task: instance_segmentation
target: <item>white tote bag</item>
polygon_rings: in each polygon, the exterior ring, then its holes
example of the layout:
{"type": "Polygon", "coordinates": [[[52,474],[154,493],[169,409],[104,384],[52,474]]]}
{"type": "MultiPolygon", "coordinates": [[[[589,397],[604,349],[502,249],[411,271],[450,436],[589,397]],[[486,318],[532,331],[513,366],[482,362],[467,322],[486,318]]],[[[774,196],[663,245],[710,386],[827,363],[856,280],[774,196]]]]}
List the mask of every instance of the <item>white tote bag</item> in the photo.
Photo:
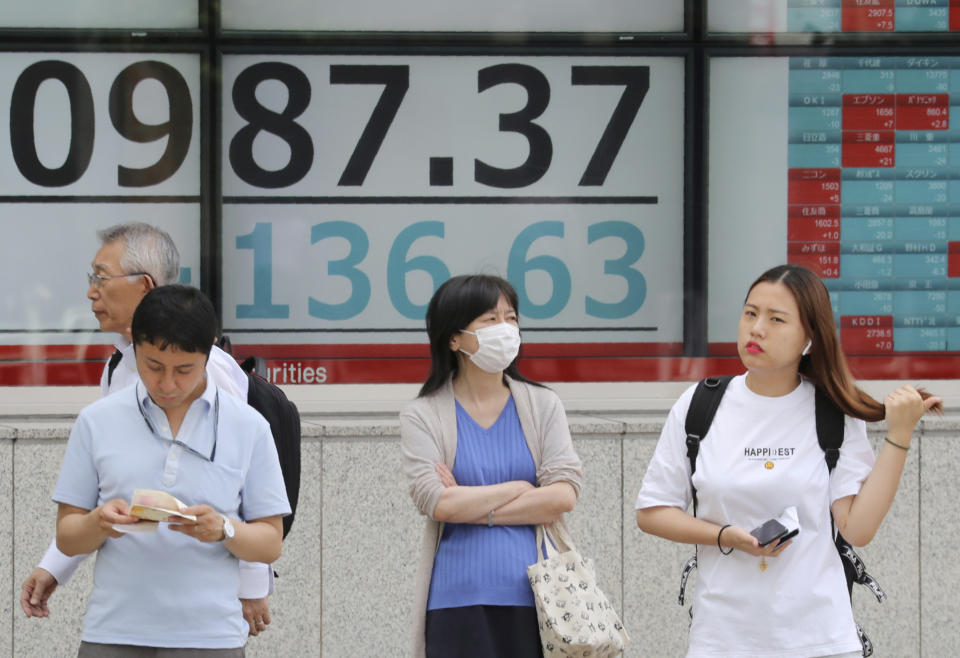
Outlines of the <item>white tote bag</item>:
{"type": "Polygon", "coordinates": [[[544,657],[606,658],[621,653],[629,639],[616,612],[597,585],[592,559],[583,558],[577,550],[560,522],[547,526],[537,526],[537,545],[538,561],[526,569],[533,590],[544,657]],[[543,554],[544,545],[547,555],[543,554]]]}

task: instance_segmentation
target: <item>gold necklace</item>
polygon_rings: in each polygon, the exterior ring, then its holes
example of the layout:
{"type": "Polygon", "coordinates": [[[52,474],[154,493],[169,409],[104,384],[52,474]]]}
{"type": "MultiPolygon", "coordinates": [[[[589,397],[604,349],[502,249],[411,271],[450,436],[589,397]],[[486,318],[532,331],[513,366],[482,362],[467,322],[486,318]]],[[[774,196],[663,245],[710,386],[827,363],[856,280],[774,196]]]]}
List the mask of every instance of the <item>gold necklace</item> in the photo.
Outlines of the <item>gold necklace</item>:
{"type": "Polygon", "coordinates": [[[768,567],[769,566],[767,562],[766,561],[766,556],[762,556],[760,562],[759,567],[761,571],[765,571],[768,567]]]}

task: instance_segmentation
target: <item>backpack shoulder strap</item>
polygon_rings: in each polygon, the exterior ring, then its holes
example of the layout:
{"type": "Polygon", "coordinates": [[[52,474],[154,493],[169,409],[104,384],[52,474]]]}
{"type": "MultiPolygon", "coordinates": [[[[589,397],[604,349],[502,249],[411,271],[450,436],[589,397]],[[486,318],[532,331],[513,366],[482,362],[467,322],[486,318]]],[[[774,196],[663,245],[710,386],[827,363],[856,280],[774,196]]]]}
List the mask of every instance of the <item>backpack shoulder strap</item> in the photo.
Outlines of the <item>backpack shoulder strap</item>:
{"type": "Polygon", "coordinates": [[[228,335],[222,335],[217,337],[215,342],[216,346],[226,353],[232,356],[233,355],[232,348],[232,342],[228,335]]]}
{"type": "Polygon", "coordinates": [[[699,444],[708,431],[727,386],[732,378],[731,376],[705,378],[699,382],[691,400],[685,420],[685,426],[687,454],[691,467],[691,475],[695,472],[697,455],[699,450],[699,444]]]}
{"type": "Polygon", "coordinates": [[[815,394],[815,412],[817,437],[828,467],[828,472],[832,472],[837,463],[844,438],[844,414],[821,389],[817,388],[815,394]]]}
{"type": "MultiPolygon", "coordinates": [[[[815,408],[817,435],[829,472],[833,471],[838,461],[845,431],[845,414],[823,393],[817,388],[815,400],[815,408]]],[[[842,561],[848,592],[852,596],[852,587],[855,582],[869,587],[880,603],[885,599],[886,595],[875,579],[868,573],[862,560],[856,553],[853,548],[836,529],[831,512],[831,522],[834,532],[834,542],[842,561]]],[[[865,648],[869,641],[860,629],[861,640],[865,648]]]]}
{"type": "Polygon", "coordinates": [[[107,380],[108,388],[112,381],[112,375],[122,359],[123,353],[119,349],[115,349],[109,360],[108,365],[107,380]]]}
{"type": "Polygon", "coordinates": [[[264,379],[267,379],[267,375],[266,362],[262,357],[250,355],[244,361],[240,363],[240,368],[248,374],[252,374],[257,375],[264,379]]]}
{"type": "MultiPolygon", "coordinates": [[[[690,473],[692,477],[696,469],[696,460],[698,455],[700,443],[708,431],[713,419],[732,376],[705,378],[699,382],[691,400],[685,420],[685,426],[687,454],[690,464],[690,473]]],[[[692,487],[693,495],[694,516],[696,516],[698,503],[696,489],[692,487]]]]}
{"type": "Polygon", "coordinates": [[[257,373],[256,364],[263,361],[257,357],[249,357],[241,366],[248,376],[248,392],[247,403],[261,414],[268,422],[274,440],[288,498],[291,509],[291,514],[283,518],[283,538],[287,536],[294,520],[299,496],[301,465],[301,423],[298,409],[294,403],[288,399],[281,389],[257,373]]]}

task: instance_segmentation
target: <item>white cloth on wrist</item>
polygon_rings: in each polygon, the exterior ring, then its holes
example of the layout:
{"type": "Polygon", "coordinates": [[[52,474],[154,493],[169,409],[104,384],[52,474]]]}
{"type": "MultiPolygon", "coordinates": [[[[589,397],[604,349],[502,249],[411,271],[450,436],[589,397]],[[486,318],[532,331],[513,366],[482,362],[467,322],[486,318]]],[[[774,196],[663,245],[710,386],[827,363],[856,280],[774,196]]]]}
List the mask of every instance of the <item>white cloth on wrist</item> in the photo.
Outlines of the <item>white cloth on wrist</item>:
{"type": "Polygon", "coordinates": [[[57,548],[56,541],[56,537],[54,537],[49,547],[37,567],[47,570],[57,580],[58,585],[65,585],[71,578],[79,566],[87,556],[89,554],[82,554],[71,557],[64,554],[57,548]]]}
{"type": "Polygon", "coordinates": [[[240,559],[239,568],[240,579],[239,584],[239,599],[261,599],[273,593],[274,587],[273,569],[270,565],[257,562],[247,562],[240,559]]]}

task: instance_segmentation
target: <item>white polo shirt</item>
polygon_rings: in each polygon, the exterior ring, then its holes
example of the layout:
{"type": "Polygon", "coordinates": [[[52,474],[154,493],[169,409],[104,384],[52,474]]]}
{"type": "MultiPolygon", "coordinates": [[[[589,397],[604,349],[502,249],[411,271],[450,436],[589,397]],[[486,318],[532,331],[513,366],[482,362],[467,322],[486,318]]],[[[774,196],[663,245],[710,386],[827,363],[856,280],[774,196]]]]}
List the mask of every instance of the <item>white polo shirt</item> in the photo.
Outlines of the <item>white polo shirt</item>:
{"type": "MultiPolygon", "coordinates": [[[[733,657],[796,658],[830,655],[860,650],[841,561],[833,544],[830,505],[839,498],[858,493],[875,461],[863,421],[845,417],[845,437],[836,469],[830,475],[816,435],[814,386],[805,380],[787,396],[765,397],[748,390],[743,374],[731,380],[709,430],[701,443],[693,479],[699,501],[698,517],[721,525],[732,524],[750,530],[794,505],[799,511],[800,533],[778,557],[766,558],[767,568],[762,571],[760,558],[736,550],[724,557],[715,545],[698,547],[698,572],[687,657],[718,656],[733,657]]],[[[686,455],[684,422],[695,387],[689,388],[672,407],[637,498],[636,509],[667,505],[687,510],[692,502],[689,461],[686,455]]]]}
{"type": "MultiPolygon", "coordinates": [[[[152,403],[141,382],[83,408],[72,431],[53,498],[57,502],[90,509],[117,497],[130,501],[134,488],[164,489],[188,505],[206,504],[232,518],[253,519],[290,513],[275,445],[266,420],[244,403],[218,389],[209,379],[203,395],[192,403],[173,443],[164,412],[152,403]]],[[[245,645],[247,632],[238,597],[239,576],[238,561],[221,543],[202,543],[188,536],[171,531],[162,524],[156,533],[109,538],[97,552],[93,591],[89,599],[82,637],[87,642],[181,648],[233,648],[245,645]]]]}

